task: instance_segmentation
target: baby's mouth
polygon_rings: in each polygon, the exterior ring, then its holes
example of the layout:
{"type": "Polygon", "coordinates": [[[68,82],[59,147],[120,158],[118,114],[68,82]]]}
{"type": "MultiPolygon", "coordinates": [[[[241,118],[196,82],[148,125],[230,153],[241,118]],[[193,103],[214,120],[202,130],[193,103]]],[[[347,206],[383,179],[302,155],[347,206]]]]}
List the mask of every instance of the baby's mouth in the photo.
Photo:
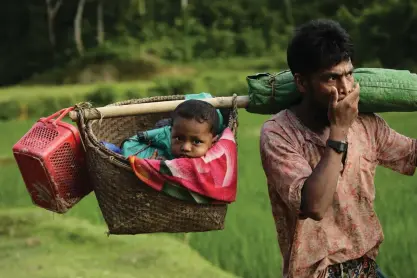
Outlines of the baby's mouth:
{"type": "Polygon", "coordinates": [[[191,158],[191,156],[187,155],[181,155],[178,157],[183,158],[191,158]]]}

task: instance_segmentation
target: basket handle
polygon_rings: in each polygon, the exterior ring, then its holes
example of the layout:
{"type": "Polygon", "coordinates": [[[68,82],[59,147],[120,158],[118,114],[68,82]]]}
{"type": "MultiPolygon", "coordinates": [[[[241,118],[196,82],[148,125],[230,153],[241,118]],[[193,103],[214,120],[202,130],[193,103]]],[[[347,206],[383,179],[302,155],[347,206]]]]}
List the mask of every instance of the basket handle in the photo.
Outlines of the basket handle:
{"type": "Polygon", "coordinates": [[[75,107],[69,107],[60,110],[49,116],[45,118],[40,118],[42,119],[38,120],[44,123],[51,121],[53,118],[59,115],[60,116],[51,123],[55,126],[56,126],[56,123],[60,121],[69,113],[74,110],[75,107]]]}

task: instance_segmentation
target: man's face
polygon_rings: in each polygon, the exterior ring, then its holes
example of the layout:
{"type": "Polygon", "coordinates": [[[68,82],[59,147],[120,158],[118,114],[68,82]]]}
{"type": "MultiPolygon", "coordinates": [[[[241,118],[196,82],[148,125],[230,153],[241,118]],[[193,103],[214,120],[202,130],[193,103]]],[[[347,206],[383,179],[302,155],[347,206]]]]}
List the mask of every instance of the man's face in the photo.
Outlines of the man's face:
{"type": "Polygon", "coordinates": [[[331,94],[332,87],[336,88],[338,92],[338,101],[343,100],[352,89],[354,85],[353,70],[353,66],[350,60],[348,61],[344,61],[330,68],[312,74],[307,77],[296,77],[296,81],[298,89],[303,95],[303,97],[307,98],[311,105],[317,106],[321,110],[327,114],[328,107],[331,94]]]}

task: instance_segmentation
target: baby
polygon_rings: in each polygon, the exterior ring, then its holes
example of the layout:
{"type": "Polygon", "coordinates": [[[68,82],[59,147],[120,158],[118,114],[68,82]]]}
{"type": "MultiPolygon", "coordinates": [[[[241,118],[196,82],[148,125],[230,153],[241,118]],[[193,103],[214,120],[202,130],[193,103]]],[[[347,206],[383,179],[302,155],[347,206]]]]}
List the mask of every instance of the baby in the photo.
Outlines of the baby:
{"type": "MultiPolygon", "coordinates": [[[[218,137],[220,122],[219,116],[215,108],[210,104],[204,101],[191,99],[180,104],[173,112],[171,120],[171,152],[174,158],[196,158],[204,156],[216,141],[218,137]]],[[[162,157],[158,158],[158,154],[156,150],[151,159],[163,159],[162,157]]]]}
{"type": "MultiPolygon", "coordinates": [[[[183,158],[199,158],[205,156],[220,137],[223,129],[223,115],[210,104],[201,100],[190,99],[183,102],[174,110],[170,119],[164,119],[160,121],[155,125],[159,131],[160,137],[153,135],[154,140],[148,137],[149,141],[153,148],[146,153],[139,154],[141,159],[137,160],[137,163],[133,162],[134,168],[139,165],[138,170],[136,174],[148,181],[151,176],[157,177],[152,184],[157,186],[164,193],[174,198],[193,203],[203,203],[207,204],[213,201],[210,193],[204,194],[198,193],[197,187],[205,193],[205,188],[212,188],[210,178],[206,181],[207,175],[220,172],[225,169],[212,169],[207,173],[200,173],[200,171],[195,169],[195,164],[183,158]],[[170,161],[169,166],[165,168],[166,164],[158,164],[153,160],[172,160],[177,157],[178,161],[170,161]],[[189,178],[183,171],[189,171],[193,173],[189,178]],[[145,162],[142,158],[149,158],[154,161],[145,162]],[[162,155],[158,156],[158,151],[152,151],[154,149],[159,150],[162,155]],[[191,189],[189,184],[192,180],[193,185],[191,189]],[[200,179],[200,175],[206,175],[204,178],[200,179]],[[181,183],[185,182],[188,186],[181,183]]],[[[203,161],[197,165],[204,165],[203,161]]],[[[141,148],[146,144],[142,142],[141,148]]]]}

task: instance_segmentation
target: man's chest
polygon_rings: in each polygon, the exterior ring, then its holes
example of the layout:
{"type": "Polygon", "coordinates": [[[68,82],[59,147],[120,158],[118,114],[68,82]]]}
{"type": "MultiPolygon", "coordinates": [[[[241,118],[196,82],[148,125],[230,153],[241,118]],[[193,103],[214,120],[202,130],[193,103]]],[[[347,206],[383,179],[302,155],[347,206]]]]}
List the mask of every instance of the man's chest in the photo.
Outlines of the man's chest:
{"type": "MultiPolygon", "coordinates": [[[[375,171],[378,164],[377,155],[377,149],[373,138],[367,134],[363,127],[359,125],[354,125],[349,132],[347,139],[348,143],[348,151],[340,162],[338,186],[336,191],[341,197],[358,199],[365,198],[369,201],[373,201],[375,197],[374,182],[375,171]]],[[[302,151],[311,168],[314,169],[320,161],[325,151],[326,146],[324,141],[317,138],[307,138],[302,145],[302,151]]]]}

